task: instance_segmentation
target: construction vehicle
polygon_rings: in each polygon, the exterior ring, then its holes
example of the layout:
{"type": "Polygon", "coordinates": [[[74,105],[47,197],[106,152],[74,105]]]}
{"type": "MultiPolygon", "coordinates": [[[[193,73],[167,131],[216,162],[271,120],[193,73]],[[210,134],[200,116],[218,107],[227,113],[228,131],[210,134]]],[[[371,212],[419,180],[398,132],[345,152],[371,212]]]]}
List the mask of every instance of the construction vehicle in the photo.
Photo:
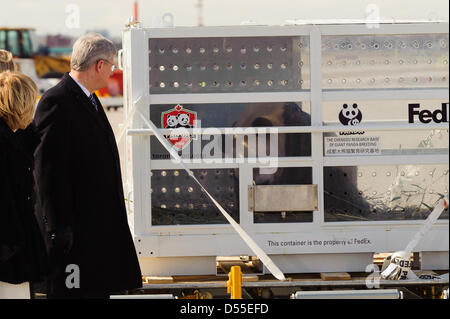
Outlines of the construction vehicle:
{"type": "Polygon", "coordinates": [[[70,70],[70,60],[62,58],[55,58],[47,56],[40,56],[35,52],[37,51],[34,30],[29,28],[0,28],[0,49],[8,50],[13,54],[15,63],[19,71],[23,72],[32,78],[36,83],[39,89],[39,93],[42,94],[48,89],[56,84],[64,73],[70,70]]]}
{"type": "MultiPolygon", "coordinates": [[[[0,49],[4,49],[12,52],[18,69],[32,78],[36,83],[39,89],[39,93],[42,94],[48,89],[56,85],[65,73],[70,71],[70,56],[64,56],[58,57],[40,53],[37,48],[35,38],[34,29],[28,28],[0,28],[0,49]]],[[[106,87],[96,92],[104,106],[108,109],[112,108],[116,109],[122,106],[122,97],[123,93],[122,80],[122,70],[116,70],[110,78],[106,87]]]]}
{"type": "Polygon", "coordinates": [[[119,54],[120,66],[124,71],[124,132],[127,155],[125,185],[130,222],[143,275],[147,278],[145,290],[165,293],[191,291],[225,294],[225,280],[187,282],[186,277],[222,277],[235,265],[242,266],[244,297],[257,298],[279,296],[301,298],[300,290],[331,290],[352,288],[362,296],[376,296],[358,289],[394,288],[403,292],[379,291],[381,295],[439,297],[448,289],[449,231],[447,200],[449,187],[448,90],[448,22],[379,22],[376,27],[363,21],[306,23],[281,26],[253,26],[144,28],[132,20],[123,33],[123,49],[119,54]],[[402,264],[411,262],[418,278],[413,280],[385,280],[378,275],[385,256],[405,248],[435,209],[440,216],[414,245],[409,262],[403,253],[402,264]],[[245,275],[259,278],[251,282],[246,281],[245,275]],[[284,280],[287,273],[292,280],[284,280]]]}

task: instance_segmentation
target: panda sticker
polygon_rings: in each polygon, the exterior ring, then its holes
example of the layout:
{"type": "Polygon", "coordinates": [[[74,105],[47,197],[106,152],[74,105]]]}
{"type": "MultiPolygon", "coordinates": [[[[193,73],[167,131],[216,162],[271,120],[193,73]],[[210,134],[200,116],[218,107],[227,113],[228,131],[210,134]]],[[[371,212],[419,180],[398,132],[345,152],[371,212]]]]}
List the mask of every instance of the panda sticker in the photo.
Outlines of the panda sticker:
{"type": "Polygon", "coordinates": [[[191,133],[187,133],[182,129],[194,128],[196,127],[197,117],[197,113],[188,109],[185,109],[182,105],[178,104],[173,108],[161,113],[161,127],[165,129],[170,129],[171,133],[167,138],[170,143],[174,146],[176,150],[180,151],[190,144],[193,139],[197,139],[196,135],[191,133]]]}
{"type": "Polygon", "coordinates": [[[355,103],[351,105],[345,104],[343,104],[343,108],[339,114],[339,118],[340,122],[344,125],[351,126],[357,125],[361,122],[362,118],[362,114],[360,110],[358,109],[358,105],[355,103]]]}

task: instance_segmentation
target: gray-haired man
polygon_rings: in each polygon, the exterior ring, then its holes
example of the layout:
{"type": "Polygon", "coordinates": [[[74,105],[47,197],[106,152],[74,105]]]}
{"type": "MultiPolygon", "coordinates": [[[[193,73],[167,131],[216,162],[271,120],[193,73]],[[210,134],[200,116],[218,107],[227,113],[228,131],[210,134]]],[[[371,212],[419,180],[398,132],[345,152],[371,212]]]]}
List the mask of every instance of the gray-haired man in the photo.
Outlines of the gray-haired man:
{"type": "Polygon", "coordinates": [[[104,87],[114,68],[114,58],[116,50],[112,42],[97,34],[89,34],[78,39],[74,45],[71,62],[71,72],[65,74],[60,83],[45,93],[39,103],[36,113],[34,123],[40,136],[40,143],[35,153],[36,212],[41,221],[46,237],[52,271],[48,279],[48,298],[106,298],[109,294],[142,287],[142,278],[134,245],[128,225],[123,192],[119,157],[113,132],[102,107],[94,91],[104,87]]]}

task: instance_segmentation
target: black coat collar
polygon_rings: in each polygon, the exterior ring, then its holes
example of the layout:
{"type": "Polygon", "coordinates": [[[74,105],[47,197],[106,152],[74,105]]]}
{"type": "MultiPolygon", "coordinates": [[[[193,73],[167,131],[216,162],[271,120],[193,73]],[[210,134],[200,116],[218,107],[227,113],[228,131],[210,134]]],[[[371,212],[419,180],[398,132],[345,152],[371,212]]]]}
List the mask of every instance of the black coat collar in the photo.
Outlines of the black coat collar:
{"type": "Polygon", "coordinates": [[[104,112],[101,103],[94,92],[93,95],[97,102],[98,107],[98,111],[96,111],[93,105],[89,99],[77,83],[73,79],[69,74],[70,73],[65,73],[60,83],[70,90],[78,101],[88,112],[94,119],[97,124],[103,129],[106,129],[105,124],[102,118],[101,112],[104,112]]]}

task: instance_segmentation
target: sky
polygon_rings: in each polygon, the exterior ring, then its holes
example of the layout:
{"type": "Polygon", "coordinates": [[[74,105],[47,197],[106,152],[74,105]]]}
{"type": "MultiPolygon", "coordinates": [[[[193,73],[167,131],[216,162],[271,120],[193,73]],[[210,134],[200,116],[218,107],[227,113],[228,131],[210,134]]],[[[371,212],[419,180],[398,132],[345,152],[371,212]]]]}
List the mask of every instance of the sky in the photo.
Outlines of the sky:
{"type": "MultiPolygon", "coordinates": [[[[362,19],[379,16],[383,19],[396,20],[449,20],[449,0],[316,0],[312,1],[298,0],[203,0],[203,24],[207,26],[228,25],[239,25],[244,21],[267,25],[283,25],[288,20],[313,19],[362,19]]],[[[74,36],[80,36],[87,31],[98,30],[107,30],[111,36],[120,37],[123,27],[132,13],[132,7],[134,0],[0,0],[0,27],[30,27],[35,28],[38,35],[51,34],[62,34],[74,36]]],[[[197,26],[199,19],[199,12],[197,5],[201,0],[138,0],[139,12],[139,20],[145,28],[160,25],[161,17],[167,13],[171,13],[174,18],[174,26],[197,26]]]]}

